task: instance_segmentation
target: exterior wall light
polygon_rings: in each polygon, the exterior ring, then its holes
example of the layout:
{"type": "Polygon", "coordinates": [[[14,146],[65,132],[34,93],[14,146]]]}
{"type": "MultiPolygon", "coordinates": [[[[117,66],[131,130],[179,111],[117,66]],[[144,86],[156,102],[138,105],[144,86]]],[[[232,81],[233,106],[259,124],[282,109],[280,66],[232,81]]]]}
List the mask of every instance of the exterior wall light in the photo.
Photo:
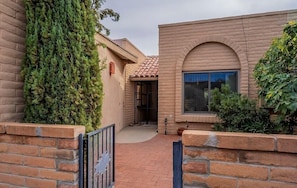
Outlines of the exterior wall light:
{"type": "Polygon", "coordinates": [[[115,63],[114,62],[110,62],[109,65],[109,71],[110,75],[115,74],[115,63]]]}

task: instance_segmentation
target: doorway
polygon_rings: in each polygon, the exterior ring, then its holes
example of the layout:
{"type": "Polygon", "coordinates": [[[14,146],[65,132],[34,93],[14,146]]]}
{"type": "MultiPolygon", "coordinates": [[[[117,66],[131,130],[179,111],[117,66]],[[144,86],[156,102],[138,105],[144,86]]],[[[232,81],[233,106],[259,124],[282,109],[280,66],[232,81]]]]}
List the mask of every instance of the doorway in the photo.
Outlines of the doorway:
{"type": "Polygon", "coordinates": [[[135,123],[138,124],[157,124],[158,108],[158,81],[136,81],[135,84],[135,123]]]}

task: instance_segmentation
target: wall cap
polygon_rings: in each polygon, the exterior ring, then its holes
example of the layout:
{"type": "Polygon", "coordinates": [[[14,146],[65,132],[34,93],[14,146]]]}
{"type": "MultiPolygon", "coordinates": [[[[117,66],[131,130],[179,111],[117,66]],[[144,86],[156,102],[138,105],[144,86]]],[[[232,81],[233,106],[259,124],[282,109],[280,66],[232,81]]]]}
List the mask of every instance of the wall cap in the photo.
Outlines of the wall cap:
{"type": "Polygon", "coordinates": [[[297,135],[284,135],[266,134],[246,133],[224,132],[203,131],[189,130],[184,130],[182,137],[182,141],[184,146],[197,147],[209,147],[229,149],[246,150],[270,151],[274,151],[292,153],[297,153],[297,147],[296,149],[297,141],[297,135]]]}
{"type": "Polygon", "coordinates": [[[75,138],[79,136],[79,134],[84,134],[85,132],[85,128],[84,126],[76,125],[66,125],[46,124],[40,124],[26,123],[4,122],[0,122],[0,133],[2,133],[10,135],[20,135],[29,136],[42,137],[63,138],[75,138]]]}

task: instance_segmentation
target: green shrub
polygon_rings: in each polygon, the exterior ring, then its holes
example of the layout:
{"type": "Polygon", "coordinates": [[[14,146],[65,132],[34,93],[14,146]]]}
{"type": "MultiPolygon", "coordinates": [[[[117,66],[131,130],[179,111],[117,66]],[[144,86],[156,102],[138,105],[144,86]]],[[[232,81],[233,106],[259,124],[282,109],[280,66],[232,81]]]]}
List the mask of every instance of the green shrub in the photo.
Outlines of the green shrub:
{"type": "Polygon", "coordinates": [[[269,133],[273,132],[273,124],[270,120],[270,115],[266,110],[262,109],[257,109],[256,102],[253,100],[247,98],[247,97],[231,91],[228,85],[222,85],[221,91],[217,88],[212,91],[212,97],[210,106],[212,111],[215,112],[222,122],[215,124],[215,130],[218,131],[244,132],[255,133],[269,133]]]}
{"type": "Polygon", "coordinates": [[[55,0],[51,1],[45,0],[25,0],[27,24],[26,29],[26,52],[22,67],[22,74],[24,78],[25,122],[59,124],[85,125],[88,132],[99,127],[101,115],[102,97],[102,86],[97,49],[94,38],[96,25],[97,22],[95,13],[90,0],[55,0]]]}
{"type": "Polygon", "coordinates": [[[297,21],[292,21],[285,25],[282,36],[278,38],[274,39],[270,47],[265,54],[259,61],[256,65],[254,69],[254,76],[257,83],[259,87],[259,96],[264,99],[267,106],[275,108],[273,109],[278,115],[278,123],[285,127],[290,132],[292,132],[292,126],[297,124],[297,21]]]}

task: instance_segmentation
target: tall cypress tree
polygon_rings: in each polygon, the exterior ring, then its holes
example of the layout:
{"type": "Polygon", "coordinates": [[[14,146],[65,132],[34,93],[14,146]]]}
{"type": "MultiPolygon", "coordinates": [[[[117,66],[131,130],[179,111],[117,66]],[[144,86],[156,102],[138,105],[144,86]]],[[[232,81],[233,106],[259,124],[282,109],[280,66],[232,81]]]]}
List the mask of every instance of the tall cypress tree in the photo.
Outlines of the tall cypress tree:
{"type": "Polygon", "coordinates": [[[98,54],[94,38],[97,20],[96,19],[96,13],[92,7],[90,0],[25,0],[27,22],[26,33],[26,52],[22,67],[22,74],[24,78],[25,122],[59,124],[85,125],[87,132],[99,128],[101,116],[102,96],[102,85],[100,73],[98,54]]]}

